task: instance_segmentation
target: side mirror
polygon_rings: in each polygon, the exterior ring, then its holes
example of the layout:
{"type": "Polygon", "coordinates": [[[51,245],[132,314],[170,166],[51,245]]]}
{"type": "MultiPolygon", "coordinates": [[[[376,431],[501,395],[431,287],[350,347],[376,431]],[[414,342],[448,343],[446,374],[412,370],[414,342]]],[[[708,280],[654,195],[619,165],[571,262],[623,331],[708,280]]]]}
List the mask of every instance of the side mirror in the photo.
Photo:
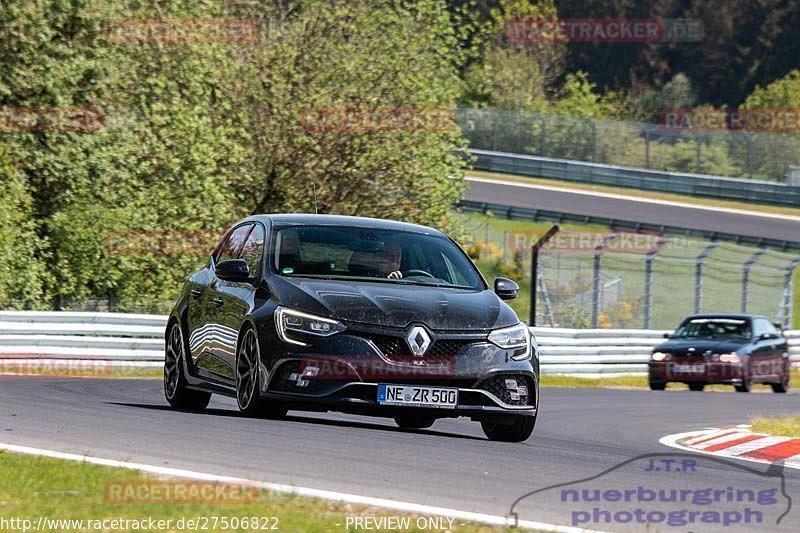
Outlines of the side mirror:
{"type": "Polygon", "coordinates": [[[519,286],[515,281],[505,278],[499,277],[494,280],[494,290],[498,297],[504,300],[510,300],[518,297],[519,291],[519,286]]]}
{"type": "Polygon", "coordinates": [[[778,322],[776,322],[772,325],[779,331],[783,331],[784,329],[784,325],[778,322]]]}
{"type": "Polygon", "coordinates": [[[666,333],[664,333],[663,336],[664,338],[668,339],[672,337],[672,334],[668,332],[666,333]]]}
{"type": "Polygon", "coordinates": [[[245,261],[238,259],[233,259],[224,261],[216,265],[215,269],[215,273],[218,278],[225,281],[236,282],[246,282],[250,280],[250,273],[248,265],[245,261]]]}

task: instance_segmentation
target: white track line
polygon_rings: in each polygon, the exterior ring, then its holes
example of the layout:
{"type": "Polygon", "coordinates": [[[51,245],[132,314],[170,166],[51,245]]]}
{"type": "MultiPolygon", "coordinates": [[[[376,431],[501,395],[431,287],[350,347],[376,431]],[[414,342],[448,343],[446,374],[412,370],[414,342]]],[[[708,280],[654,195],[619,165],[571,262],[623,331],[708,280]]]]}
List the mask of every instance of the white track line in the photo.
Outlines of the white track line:
{"type": "Polygon", "coordinates": [[[542,190],[605,198],[676,207],[750,216],[771,219],[787,220],[800,222],[800,216],[747,210],[694,204],[683,202],[671,201],[609,193],[530,183],[524,183],[495,179],[467,176],[464,180],[490,184],[498,184],[517,187],[542,190]]]}
{"type": "MultiPolygon", "coordinates": [[[[444,516],[472,522],[508,527],[514,524],[513,518],[399,501],[317,489],[198,472],[187,470],[163,467],[67,453],[4,443],[0,443],[0,449],[12,452],[119,468],[129,469],[157,475],[238,485],[254,486],[271,492],[289,494],[340,502],[395,510],[403,512],[434,516],[444,516]]],[[[517,524],[519,528],[567,533],[594,533],[590,530],[520,519],[517,524]]]]}

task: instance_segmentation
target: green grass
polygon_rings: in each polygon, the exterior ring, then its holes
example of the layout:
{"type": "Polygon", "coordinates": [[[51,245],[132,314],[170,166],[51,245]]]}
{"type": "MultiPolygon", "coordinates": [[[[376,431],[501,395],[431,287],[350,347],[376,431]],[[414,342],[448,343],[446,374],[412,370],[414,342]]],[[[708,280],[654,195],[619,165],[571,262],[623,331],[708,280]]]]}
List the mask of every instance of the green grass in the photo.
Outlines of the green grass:
{"type": "Polygon", "coordinates": [[[776,418],[759,417],[752,420],[752,431],[759,433],[765,433],[778,436],[800,437],[800,415],[794,415],[776,418]]]}
{"type": "MultiPolygon", "coordinates": [[[[356,506],[250,489],[249,497],[232,497],[228,502],[200,501],[185,503],[159,498],[157,503],[130,498],[124,503],[106,498],[106,494],[115,494],[114,487],[129,487],[131,483],[147,483],[146,487],[164,487],[175,480],[152,477],[135,471],[54,459],[29,456],[0,451],[0,517],[7,519],[15,518],[32,520],[35,527],[40,516],[56,519],[95,520],[123,518],[133,521],[151,517],[156,520],[172,520],[172,526],[158,531],[176,531],[177,520],[207,517],[225,517],[229,519],[245,517],[277,517],[277,525],[280,531],[301,531],[314,532],[355,530],[345,527],[347,517],[409,516],[413,526],[416,516],[383,509],[356,506]]],[[[454,520],[453,529],[459,532],[472,533],[508,530],[454,520]]],[[[209,519],[207,531],[253,531],[260,530],[243,527],[226,529],[219,518],[215,528],[209,519]]],[[[42,528],[39,532],[89,531],[84,523],[84,529],[53,524],[48,528],[42,528]]],[[[108,528],[103,531],[129,531],[137,529],[130,524],[127,528],[108,528]]],[[[413,527],[410,531],[421,531],[413,527]]]]}
{"type": "MultiPolygon", "coordinates": [[[[543,374],[541,378],[541,387],[590,388],[634,388],[649,389],[647,375],[625,375],[609,377],[583,377],[571,375],[551,374],[543,374]]],[[[705,391],[734,392],[733,385],[718,384],[706,385],[705,391]]],[[[791,381],[793,385],[800,386],[800,368],[793,368],[791,381]]],[[[769,384],[753,384],[752,391],[772,392],[769,384]]],[[[687,385],[680,383],[667,383],[667,389],[688,390],[687,385]]]]}

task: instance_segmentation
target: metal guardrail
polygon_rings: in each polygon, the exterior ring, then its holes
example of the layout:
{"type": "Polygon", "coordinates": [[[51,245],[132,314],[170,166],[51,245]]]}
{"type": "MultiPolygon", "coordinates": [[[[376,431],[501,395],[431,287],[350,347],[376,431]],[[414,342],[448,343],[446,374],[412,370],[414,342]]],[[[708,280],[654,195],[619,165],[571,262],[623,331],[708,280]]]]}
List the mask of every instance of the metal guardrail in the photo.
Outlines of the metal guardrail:
{"type": "Polygon", "coordinates": [[[741,235],[729,233],[694,229],[690,228],[624,220],[588,215],[584,215],[539,209],[513,206],[467,200],[461,200],[455,204],[456,208],[466,213],[477,213],[486,214],[490,212],[494,215],[510,219],[537,221],[549,221],[558,223],[569,222],[604,225],[619,230],[646,231],[656,231],[668,234],[700,238],[712,241],[725,241],[743,245],[749,245],[761,248],[769,248],[784,251],[793,251],[800,250],[800,242],[741,235]]]}
{"type": "MultiPolygon", "coordinates": [[[[156,315],[130,315],[107,313],[31,312],[0,312],[0,364],[4,360],[16,361],[21,360],[54,359],[92,361],[110,361],[114,366],[159,367],[164,363],[163,334],[168,317],[156,315]]],[[[664,340],[662,330],[537,328],[531,328],[537,340],[543,373],[551,374],[574,374],[639,373],[646,371],[646,365],[653,347],[664,340]]],[[[790,343],[790,354],[795,361],[800,360],[800,330],[785,331],[790,343]]]]}
{"type": "Polygon", "coordinates": [[[791,206],[800,206],[800,187],[780,183],[700,174],[685,173],[626,167],[579,161],[474,149],[469,151],[476,158],[473,167],[478,170],[507,173],[621,187],[740,201],[753,201],[770,205],[791,206]]]}

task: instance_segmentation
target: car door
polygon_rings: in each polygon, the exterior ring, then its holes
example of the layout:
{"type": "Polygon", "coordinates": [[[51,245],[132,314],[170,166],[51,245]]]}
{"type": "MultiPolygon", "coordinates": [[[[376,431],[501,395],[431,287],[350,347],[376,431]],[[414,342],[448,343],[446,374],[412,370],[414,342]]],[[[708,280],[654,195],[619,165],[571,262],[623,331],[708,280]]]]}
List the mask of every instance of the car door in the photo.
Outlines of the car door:
{"type": "Polygon", "coordinates": [[[220,252],[226,244],[230,231],[226,231],[212,254],[208,265],[203,269],[192,275],[189,279],[189,291],[187,307],[188,344],[194,370],[204,365],[203,359],[210,353],[212,342],[213,324],[211,320],[213,307],[208,290],[214,279],[214,267],[220,252]]]}
{"type": "Polygon", "coordinates": [[[231,380],[235,379],[236,350],[239,334],[245,317],[253,308],[256,289],[256,280],[260,280],[261,275],[265,238],[265,229],[260,223],[256,223],[250,232],[242,248],[236,258],[243,260],[247,263],[251,274],[251,282],[231,282],[217,279],[213,286],[212,291],[216,308],[216,323],[219,336],[215,346],[218,351],[217,355],[219,359],[225,366],[225,376],[231,380]]]}
{"type": "Polygon", "coordinates": [[[753,348],[751,353],[753,377],[766,377],[771,375],[771,369],[773,357],[773,353],[774,339],[766,338],[761,338],[769,333],[766,326],[769,324],[765,319],[755,318],[753,321],[753,348]]]}
{"type": "MultiPolygon", "coordinates": [[[[223,303],[218,287],[221,282],[212,271],[210,281],[201,300],[206,304],[207,320],[206,328],[207,348],[197,362],[199,374],[207,378],[224,381],[229,381],[233,379],[231,369],[224,356],[231,341],[231,334],[220,324],[220,309],[223,303]]],[[[215,260],[212,267],[224,261],[238,258],[241,251],[255,223],[246,223],[232,229],[228,234],[223,243],[215,253],[215,260]]]]}
{"type": "Polygon", "coordinates": [[[760,319],[763,323],[762,327],[769,338],[766,342],[769,346],[769,357],[768,355],[769,364],[767,368],[769,375],[775,378],[782,374],[785,362],[783,355],[785,351],[785,346],[784,341],[779,332],[772,323],[764,318],[760,319]]]}

